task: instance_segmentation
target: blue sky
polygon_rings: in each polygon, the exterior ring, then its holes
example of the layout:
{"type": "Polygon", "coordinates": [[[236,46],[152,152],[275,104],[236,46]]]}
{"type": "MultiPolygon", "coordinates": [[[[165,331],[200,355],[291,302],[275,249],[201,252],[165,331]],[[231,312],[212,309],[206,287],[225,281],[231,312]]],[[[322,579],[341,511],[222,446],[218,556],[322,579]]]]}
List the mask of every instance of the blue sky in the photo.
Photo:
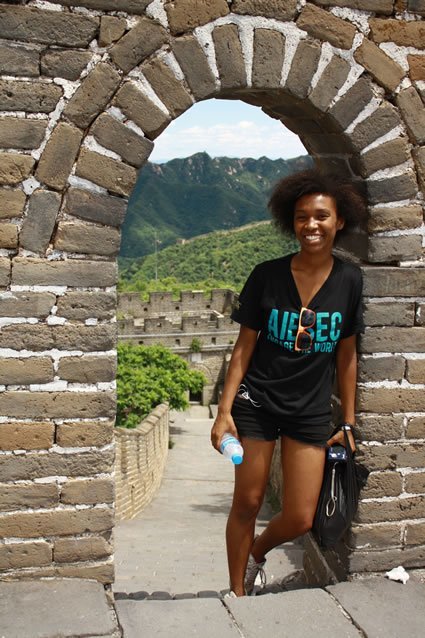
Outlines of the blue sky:
{"type": "Polygon", "coordinates": [[[233,157],[248,157],[257,158],[264,156],[274,159],[282,158],[286,159],[299,156],[307,153],[298,137],[277,121],[264,114],[259,107],[251,106],[237,100],[219,100],[214,99],[196,104],[169,125],[155,142],[155,147],[149,159],[153,162],[161,162],[176,158],[186,157],[204,150],[212,157],[224,156],[233,157]]]}

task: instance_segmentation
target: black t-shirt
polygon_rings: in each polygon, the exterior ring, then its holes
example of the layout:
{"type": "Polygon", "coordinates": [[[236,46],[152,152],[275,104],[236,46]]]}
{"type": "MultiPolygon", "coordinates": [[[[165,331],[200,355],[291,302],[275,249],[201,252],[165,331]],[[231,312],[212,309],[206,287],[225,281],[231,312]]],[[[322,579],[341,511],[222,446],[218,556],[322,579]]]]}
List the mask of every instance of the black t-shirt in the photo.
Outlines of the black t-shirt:
{"type": "Polygon", "coordinates": [[[362,288],[362,277],[360,269],[335,257],[330,275],[307,306],[316,312],[316,324],[308,330],[312,337],[312,345],[309,351],[297,352],[294,348],[300,312],[302,304],[290,266],[293,254],[281,258],[264,262],[256,266],[250,275],[230,316],[234,321],[260,332],[249,368],[243,381],[252,399],[260,404],[268,414],[291,423],[322,424],[329,422],[331,414],[331,396],[335,371],[336,349],[339,340],[364,331],[361,300],[362,288]]]}

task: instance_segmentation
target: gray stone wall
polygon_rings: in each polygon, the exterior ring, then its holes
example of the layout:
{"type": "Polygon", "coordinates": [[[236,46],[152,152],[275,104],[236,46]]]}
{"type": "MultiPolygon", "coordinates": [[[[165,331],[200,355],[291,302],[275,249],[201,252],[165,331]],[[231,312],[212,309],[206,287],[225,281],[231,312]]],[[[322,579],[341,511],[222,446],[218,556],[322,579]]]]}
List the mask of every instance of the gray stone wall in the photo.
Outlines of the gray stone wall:
{"type": "Polygon", "coordinates": [[[319,166],[351,174],[363,184],[370,203],[368,228],[348,241],[348,247],[364,264],[368,329],[362,341],[358,402],[361,457],[372,471],[345,554],[347,572],[381,571],[401,562],[407,567],[424,566],[425,528],[425,462],[421,451],[425,437],[423,308],[425,295],[423,192],[425,181],[424,4],[416,0],[318,0],[304,3],[251,0],[152,0],[26,0],[0,4],[0,271],[1,353],[4,359],[0,404],[1,503],[0,524],[0,567],[4,579],[38,575],[87,576],[109,583],[113,577],[111,534],[113,526],[113,456],[114,378],[116,253],[127,199],[159,133],[196,101],[214,97],[241,99],[258,106],[297,133],[319,166]],[[90,554],[85,549],[94,538],[104,549],[90,554]]]}

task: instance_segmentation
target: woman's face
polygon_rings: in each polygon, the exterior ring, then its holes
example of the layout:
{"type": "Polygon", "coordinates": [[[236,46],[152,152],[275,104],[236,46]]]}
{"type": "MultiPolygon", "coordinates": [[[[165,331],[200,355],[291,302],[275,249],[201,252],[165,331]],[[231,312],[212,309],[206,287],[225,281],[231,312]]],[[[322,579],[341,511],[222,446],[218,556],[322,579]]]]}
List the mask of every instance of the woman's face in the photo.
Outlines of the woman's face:
{"type": "Polygon", "coordinates": [[[301,197],[296,201],[294,213],[294,230],[296,237],[300,244],[301,249],[309,253],[326,252],[332,249],[337,231],[342,229],[344,225],[344,220],[338,216],[335,199],[328,195],[320,193],[313,193],[301,197]]]}

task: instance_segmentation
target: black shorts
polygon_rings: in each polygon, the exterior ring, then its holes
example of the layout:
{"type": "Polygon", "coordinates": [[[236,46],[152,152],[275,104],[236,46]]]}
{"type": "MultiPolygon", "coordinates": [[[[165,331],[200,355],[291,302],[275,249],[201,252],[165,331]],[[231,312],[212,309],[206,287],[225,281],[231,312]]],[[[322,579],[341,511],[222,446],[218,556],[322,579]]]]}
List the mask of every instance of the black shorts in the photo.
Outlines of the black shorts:
{"type": "Polygon", "coordinates": [[[249,399],[243,398],[236,396],[233,404],[231,413],[240,437],[244,437],[267,441],[274,441],[284,435],[301,442],[325,448],[327,440],[331,437],[332,427],[329,422],[317,425],[305,425],[298,423],[292,423],[286,420],[284,423],[278,421],[276,417],[266,412],[260,407],[255,407],[249,399]]]}

